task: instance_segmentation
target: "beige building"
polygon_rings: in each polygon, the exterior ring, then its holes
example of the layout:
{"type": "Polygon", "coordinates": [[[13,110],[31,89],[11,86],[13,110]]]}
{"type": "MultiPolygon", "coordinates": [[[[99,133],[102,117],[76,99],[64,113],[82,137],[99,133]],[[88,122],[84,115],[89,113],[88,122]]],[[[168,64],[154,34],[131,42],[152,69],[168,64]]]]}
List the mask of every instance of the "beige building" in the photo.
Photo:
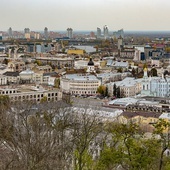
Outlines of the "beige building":
{"type": "Polygon", "coordinates": [[[21,61],[14,60],[16,61],[10,61],[8,64],[8,68],[11,70],[9,71],[18,72],[25,70],[26,69],[25,62],[21,61]]]}
{"type": "Polygon", "coordinates": [[[0,75],[0,85],[6,85],[7,83],[7,77],[3,75],[0,75]]]}
{"type": "Polygon", "coordinates": [[[41,64],[49,64],[50,61],[50,64],[59,68],[65,68],[63,67],[69,68],[73,68],[74,66],[74,59],[69,57],[65,57],[61,58],[53,56],[49,56],[51,57],[36,57],[36,61],[37,60],[41,62],[43,63],[41,64]]]}
{"type": "Polygon", "coordinates": [[[142,80],[144,79],[137,79],[130,77],[126,77],[124,80],[110,83],[107,84],[108,90],[108,92],[112,97],[113,93],[113,87],[115,83],[117,87],[120,87],[120,91],[122,96],[125,97],[135,96],[136,95],[140,93],[142,89],[142,80]]]}
{"type": "Polygon", "coordinates": [[[62,92],[57,89],[49,90],[44,89],[40,86],[35,86],[37,87],[25,85],[23,86],[18,86],[18,88],[12,88],[8,87],[2,88],[0,90],[0,95],[8,95],[11,101],[11,102],[20,101],[26,101],[24,100],[39,102],[45,97],[47,98],[47,101],[57,101],[62,99],[62,92]]]}
{"type": "Polygon", "coordinates": [[[97,93],[97,89],[101,84],[101,80],[97,79],[96,76],[92,75],[82,74],[67,74],[62,77],[60,83],[61,90],[64,92],[73,94],[78,95],[93,95],[97,93]]]}

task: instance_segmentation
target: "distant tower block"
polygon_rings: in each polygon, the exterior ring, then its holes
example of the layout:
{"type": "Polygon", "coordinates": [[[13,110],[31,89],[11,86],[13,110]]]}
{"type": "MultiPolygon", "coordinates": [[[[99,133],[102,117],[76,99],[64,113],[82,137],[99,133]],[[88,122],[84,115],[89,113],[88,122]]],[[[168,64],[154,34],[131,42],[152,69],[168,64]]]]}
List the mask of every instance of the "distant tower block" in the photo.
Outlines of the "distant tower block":
{"type": "Polygon", "coordinates": [[[67,37],[71,38],[69,39],[73,38],[73,29],[71,28],[67,28],[67,37]]]}
{"type": "Polygon", "coordinates": [[[99,28],[97,28],[97,38],[101,38],[101,29],[99,28]]]}
{"type": "Polygon", "coordinates": [[[48,40],[49,36],[48,35],[48,28],[46,26],[44,29],[44,36],[45,40],[48,40]]]}
{"type": "Polygon", "coordinates": [[[109,30],[107,25],[106,24],[103,28],[103,32],[104,36],[105,39],[109,37],[109,30]]]}
{"type": "Polygon", "coordinates": [[[120,36],[118,39],[118,50],[121,50],[121,48],[123,45],[123,38],[120,36]]]}
{"type": "Polygon", "coordinates": [[[12,28],[10,27],[8,30],[9,39],[10,38],[14,37],[13,36],[12,28]]]}

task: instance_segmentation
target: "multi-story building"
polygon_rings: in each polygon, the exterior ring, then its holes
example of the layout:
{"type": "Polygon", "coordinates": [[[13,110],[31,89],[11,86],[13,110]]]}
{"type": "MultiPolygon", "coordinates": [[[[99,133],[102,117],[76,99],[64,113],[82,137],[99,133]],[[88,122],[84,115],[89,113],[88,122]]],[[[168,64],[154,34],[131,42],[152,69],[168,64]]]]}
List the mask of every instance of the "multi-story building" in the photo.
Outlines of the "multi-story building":
{"type": "Polygon", "coordinates": [[[58,68],[65,68],[63,67],[69,68],[73,68],[74,66],[74,59],[70,58],[71,57],[59,58],[54,56],[52,57],[36,57],[36,60],[40,61],[44,64],[48,64],[50,62],[52,66],[56,66],[58,68]]]}
{"type": "Polygon", "coordinates": [[[29,28],[25,28],[24,31],[24,33],[30,33],[30,29],[29,28]]]}
{"type": "Polygon", "coordinates": [[[44,29],[44,36],[45,40],[48,40],[49,36],[48,35],[48,28],[46,26],[44,29]]]}
{"type": "Polygon", "coordinates": [[[128,59],[133,60],[135,57],[135,48],[133,47],[125,47],[125,46],[121,49],[120,54],[120,58],[126,59],[127,60],[128,59]]]}
{"type": "Polygon", "coordinates": [[[109,37],[109,30],[107,25],[106,24],[103,28],[103,34],[105,39],[109,37]]]}
{"type": "Polygon", "coordinates": [[[47,99],[47,101],[57,101],[62,99],[62,93],[61,91],[57,89],[49,90],[44,89],[40,86],[35,87],[33,86],[24,85],[17,88],[5,87],[0,89],[0,95],[8,95],[11,101],[11,102],[20,101],[31,101],[40,102],[42,98],[46,97],[47,99]]]}
{"type": "Polygon", "coordinates": [[[70,93],[76,95],[93,95],[97,93],[97,89],[101,84],[101,80],[99,80],[96,76],[92,75],[82,74],[68,74],[66,75],[65,75],[61,78],[60,83],[61,90],[66,93],[70,93]]]}
{"type": "Polygon", "coordinates": [[[13,38],[13,34],[11,26],[8,30],[8,34],[9,38],[13,38]]]}
{"type": "Polygon", "coordinates": [[[144,79],[136,79],[132,77],[127,77],[121,81],[114,82],[106,84],[108,88],[108,92],[110,95],[111,97],[113,94],[113,88],[115,83],[116,87],[119,87],[120,88],[120,92],[123,97],[127,97],[134,96],[140,93],[142,89],[142,80],[144,79]]]}
{"type": "Polygon", "coordinates": [[[9,71],[18,72],[22,71],[26,69],[25,62],[16,60],[12,61],[11,60],[8,64],[8,68],[11,70],[9,71]]]}
{"type": "Polygon", "coordinates": [[[6,85],[7,84],[7,80],[6,76],[2,75],[0,75],[0,85],[6,85]]]}
{"type": "Polygon", "coordinates": [[[97,28],[97,38],[101,38],[101,29],[99,28],[97,28]]]}
{"type": "Polygon", "coordinates": [[[19,72],[12,72],[8,71],[2,74],[6,77],[7,81],[7,84],[14,84],[19,83],[20,77],[19,76],[19,72]]]}
{"type": "Polygon", "coordinates": [[[30,29],[29,28],[25,28],[24,30],[24,34],[26,39],[30,39],[31,38],[30,29]]]}
{"type": "Polygon", "coordinates": [[[124,38],[124,31],[125,30],[121,29],[120,30],[113,32],[113,38],[117,38],[116,39],[120,37],[124,38]]]}
{"type": "Polygon", "coordinates": [[[73,38],[73,29],[71,28],[67,28],[67,37],[71,38],[69,39],[73,38]]]}
{"type": "Polygon", "coordinates": [[[118,46],[118,50],[122,50],[121,49],[123,45],[123,39],[120,35],[120,37],[118,37],[118,41],[117,46],[118,46]]]}

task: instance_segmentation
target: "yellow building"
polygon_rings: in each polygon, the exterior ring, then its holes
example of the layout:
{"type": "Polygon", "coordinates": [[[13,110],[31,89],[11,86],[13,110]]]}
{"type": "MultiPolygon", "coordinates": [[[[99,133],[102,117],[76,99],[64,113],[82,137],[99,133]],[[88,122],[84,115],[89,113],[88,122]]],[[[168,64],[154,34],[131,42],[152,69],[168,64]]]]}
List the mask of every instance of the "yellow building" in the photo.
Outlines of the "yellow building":
{"type": "Polygon", "coordinates": [[[135,112],[125,111],[119,116],[118,120],[120,124],[121,123],[126,124],[130,122],[134,123],[138,125],[145,131],[149,132],[153,131],[154,128],[153,125],[154,124],[159,120],[159,115],[160,117],[161,113],[153,112],[144,112],[140,111],[142,112],[137,111],[135,112]]]}
{"type": "Polygon", "coordinates": [[[67,54],[71,54],[84,55],[85,51],[80,49],[68,49],[67,54]]]}

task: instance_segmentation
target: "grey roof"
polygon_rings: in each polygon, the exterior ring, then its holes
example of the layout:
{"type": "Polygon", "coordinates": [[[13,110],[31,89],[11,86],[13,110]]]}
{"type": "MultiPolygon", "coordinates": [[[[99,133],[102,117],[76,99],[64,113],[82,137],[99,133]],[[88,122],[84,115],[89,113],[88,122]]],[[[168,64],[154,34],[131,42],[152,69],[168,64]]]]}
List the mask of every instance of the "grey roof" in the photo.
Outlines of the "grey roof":
{"type": "Polygon", "coordinates": [[[84,74],[86,75],[80,74],[68,74],[64,76],[66,77],[64,78],[75,80],[85,81],[90,80],[98,80],[96,76],[92,75],[88,75],[84,74]]]}
{"type": "Polygon", "coordinates": [[[113,62],[113,60],[109,60],[111,59],[107,60],[107,66],[111,66],[113,62]]]}
{"type": "Polygon", "coordinates": [[[12,72],[8,71],[2,74],[6,76],[11,76],[15,77],[19,76],[19,72],[12,72]]]}
{"type": "Polygon", "coordinates": [[[43,73],[43,76],[58,76],[58,73],[56,72],[46,72],[48,73],[43,73]]]}

